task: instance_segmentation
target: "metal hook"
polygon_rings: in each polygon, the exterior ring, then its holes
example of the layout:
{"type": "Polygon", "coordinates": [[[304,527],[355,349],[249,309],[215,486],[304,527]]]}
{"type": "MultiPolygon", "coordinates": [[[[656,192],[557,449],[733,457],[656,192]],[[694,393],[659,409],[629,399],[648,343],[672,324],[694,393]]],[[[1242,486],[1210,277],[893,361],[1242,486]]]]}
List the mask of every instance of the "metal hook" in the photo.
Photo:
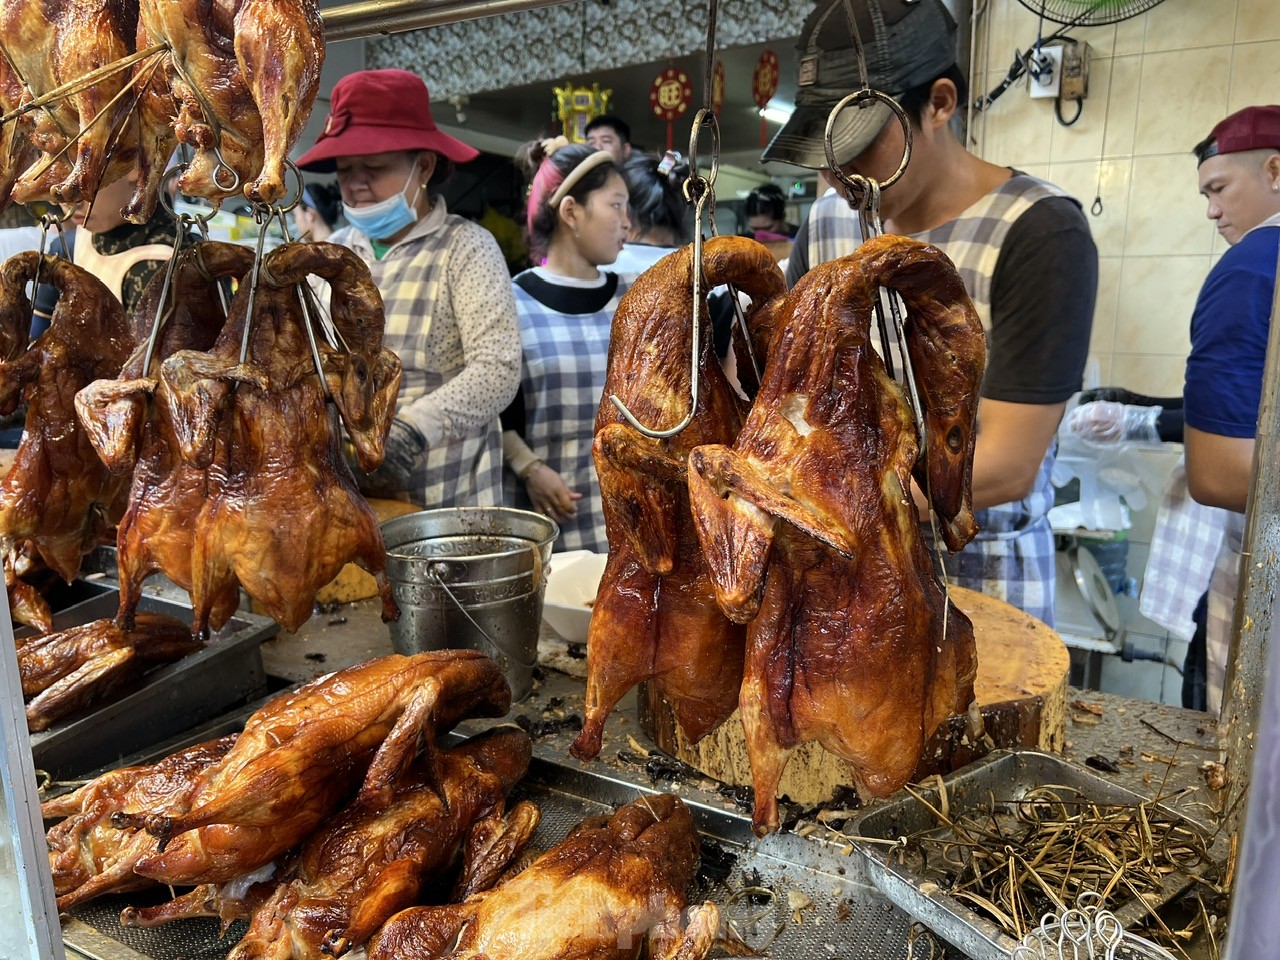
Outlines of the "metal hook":
{"type": "Polygon", "coordinates": [[[241,182],[238,172],[227,163],[220,150],[220,144],[215,143],[211,148],[217,160],[211,179],[215,187],[230,194],[234,193],[239,189],[241,182]],[[220,173],[224,170],[231,174],[232,182],[229,186],[224,187],[220,180],[220,173]]]}
{"type": "Polygon", "coordinates": [[[903,156],[895,172],[888,178],[880,183],[880,189],[887,189],[897,183],[908,166],[912,149],[912,131],[908,116],[899,103],[887,94],[871,89],[862,89],[845,97],[835,105],[829,113],[824,133],[824,148],[829,170],[835,177],[851,191],[857,190],[854,180],[841,169],[834,150],[833,139],[835,121],[844,109],[857,105],[861,110],[863,105],[877,100],[888,105],[898,120],[903,130],[904,138],[903,156]]]}
{"type": "Polygon", "coordinates": [[[259,233],[257,241],[254,261],[250,277],[250,285],[244,327],[238,361],[243,364],[247,361],[254,319],[254,309],[264,253],[265,242],[271,212],[258,208],[255,212],[255,219],[259,226],[259,233]]]}
{"type": "Polygon", "coordinates": [[[144,355],[142,370],[142,376],[146,377],[149,373],[159,333],[171,312],[168,301],[172,290],[172,281],[182,249],[184,236],[183,224],[178,221],[173,250],[167,265],[144,355]]]}

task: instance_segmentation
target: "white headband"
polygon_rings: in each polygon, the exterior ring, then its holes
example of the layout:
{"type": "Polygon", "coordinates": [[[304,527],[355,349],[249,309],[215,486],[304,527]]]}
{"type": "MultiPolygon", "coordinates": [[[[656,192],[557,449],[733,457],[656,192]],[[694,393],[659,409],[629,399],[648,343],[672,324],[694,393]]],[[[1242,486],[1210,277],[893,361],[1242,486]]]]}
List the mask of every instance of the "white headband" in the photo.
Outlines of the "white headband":
{"type": "Polygon", "coordinates": [[[613,155],[607,151],[600,150],[586,157],[568,174],[552,195],[549,201],[549,206],[554,210],[571,190],[590,170],[604,163],[613,162],[613,155]]]}

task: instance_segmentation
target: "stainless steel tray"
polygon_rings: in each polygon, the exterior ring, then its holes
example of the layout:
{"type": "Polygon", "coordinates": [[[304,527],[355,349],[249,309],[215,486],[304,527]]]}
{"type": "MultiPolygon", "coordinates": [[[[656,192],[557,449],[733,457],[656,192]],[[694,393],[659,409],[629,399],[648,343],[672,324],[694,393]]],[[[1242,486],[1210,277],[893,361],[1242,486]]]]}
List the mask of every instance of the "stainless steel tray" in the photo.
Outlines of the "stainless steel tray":
{"type": "MultiPolygon", "coordinates": [[[[689,895],[690,904],[710,900],[719,904],[745,940],[776,960],[905,960],[912,919],[851,879],[857,867],[854,858],[825,852],[795,835],[753,840],[747,819],[690,801],[704,844],[704,868],[689,895]],[[753,904],[734,892],[755,884],[773,890],[772,902],[753,904]],[[721,855],[734,858],[727,870],[708,866],[721,855]]],[[[98,960],[222,960],[244,933],[247,925],[237,921],[221,939],[217,919],[188,919],[149,931],[121,928],[118,919],[123,906],[159,902],[169,894],[163,889],[97,899],[72,911],[64,921],[64,938],[69,947],[98,960]]],[[[537,757],[512,799],[531,799],[540,806],[543,818],[529,850],[539,854],[563,838],[582,818],[611,811],[643,793],[657,793],[595,772],[601,767],[583,768],[537,757]]],[[[247,709],[126,762],[149,761],[191,743],[235,731],[248,713],[247,709]]],[[[928,955],[928,946],[916,945],[916,956],[928,955]]]]}
{"type": "MultiPolygon", "coordinates": [[[[46,730],[30,734],[35,766],[62,781],[103,766],[105,761],[131,754],[201,723],[267,691],[260,643],[276,634],[280,627],[271,619],[238,611],[204,649],[153,671],[46,730]]],[[[55,613],[54,629],[63,629],[116,614],[119,591],[111,584],[89,591],[90,597],[55,613]]],[[[144,595],[139,609],[167,614],[190,624],[193,612],[189,604],[144,595]]]]}
{"type": "MultiPolygon", "coordinates": [[[[944,780],[952,816],[988,807],[993,796],[1000,800],[1018,800],[1032,788],[1051,784],[1068,788],[1097,803],[1136,804],[1149,800],[1058,757],[1031,751],[996,751],[944,780]]],[[[870,879],[893,903],[919,920],[975,960],[1009,960],[1017,942],[906,863],[890,863],[890,847],[854,838],[853,842],[863,860],[870,879]]],[[[860,819],[857,833],[868,839],[890,840],[937,828],[937,819],[924,805],[909,795],[876,807],[860,819]]],[[[1183,890],[1191,882],[1183,875],[1171,874],[1157,900],[1147,904],[1136,898],[1113,912],[1126,929],[1183,890]]],[[[937,806],[940,798],[936,788],[917,791],[930,803],[937,806]]],[[[1205,827],[1188,819],[1190,826],[1207,834],[1205,827]]]]}

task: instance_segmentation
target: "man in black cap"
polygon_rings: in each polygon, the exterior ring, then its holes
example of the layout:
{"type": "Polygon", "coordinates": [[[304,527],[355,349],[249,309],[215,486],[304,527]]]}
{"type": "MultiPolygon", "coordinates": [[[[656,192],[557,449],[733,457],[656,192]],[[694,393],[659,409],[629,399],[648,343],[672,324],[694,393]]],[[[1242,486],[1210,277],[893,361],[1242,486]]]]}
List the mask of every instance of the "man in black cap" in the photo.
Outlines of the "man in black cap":
{"type": "MultiPolygon", "coordinates": [[[[1046,513],[1053,504],[1051,475],[1054,437],[1068,397],[1079,390],[1088,348],[1097,282],[1097,253],[1079,203],[1051,184],[972,155],[955,135],[950,124],[968,96],[964,75],[956,65],[956,25],[941,0],[821,0],[801,31],[798,106],[761,158],[819,169],[825,167],[824,130],[831,108],[862,85],[847,10],[851,9],[863,44],[870,86],[893,97],[909,115],[914,146],[906,173],[881,196],[884,229],[940,246],[955,263],[988,332],[988,366],[982,390],[972,495],[981,531],[970,547],[946,561],[952,581],[1006,600],[1052,625],[1055,573],[1053,534],[1046,513]]],[[[885,181],[895,172],[903,155],[904,131],[887,104],[872,102],[842,110],[833,129],[833,149],[842,170],[885,181]]],[[[839,194],[830,192],[815,203],[794,244],[786,276],[791,285],[813,265],[854,252],[861,241],[857,218],[839,194]]]]}

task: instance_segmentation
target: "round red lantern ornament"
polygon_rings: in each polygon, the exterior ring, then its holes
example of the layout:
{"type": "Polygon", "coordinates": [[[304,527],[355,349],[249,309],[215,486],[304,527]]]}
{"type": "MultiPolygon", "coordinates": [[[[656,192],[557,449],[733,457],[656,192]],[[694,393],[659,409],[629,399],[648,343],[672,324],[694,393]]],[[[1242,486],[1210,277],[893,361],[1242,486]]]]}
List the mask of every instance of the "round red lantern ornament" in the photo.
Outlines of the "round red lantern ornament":
{"type": "MultiPolygon", "coordinates": [[[[774,51],[766,49],[761,55],[754,70],[752,87],[753,101],[762,112],[777,90],[780,76],[778,59],[774,51]]],[[[761,115],[761,147],[767,145],[767,127],[765,118],[761,115]]]]}
{"type": "Polygon", "coordinates": [[[673,149],[673,122],[687,112],[693,93],[689,77],[686,71],[672,67],[662,71],[654,81],[650,91],[649,98],[654,115],[667,123],[667,149],[673,149]]]}

